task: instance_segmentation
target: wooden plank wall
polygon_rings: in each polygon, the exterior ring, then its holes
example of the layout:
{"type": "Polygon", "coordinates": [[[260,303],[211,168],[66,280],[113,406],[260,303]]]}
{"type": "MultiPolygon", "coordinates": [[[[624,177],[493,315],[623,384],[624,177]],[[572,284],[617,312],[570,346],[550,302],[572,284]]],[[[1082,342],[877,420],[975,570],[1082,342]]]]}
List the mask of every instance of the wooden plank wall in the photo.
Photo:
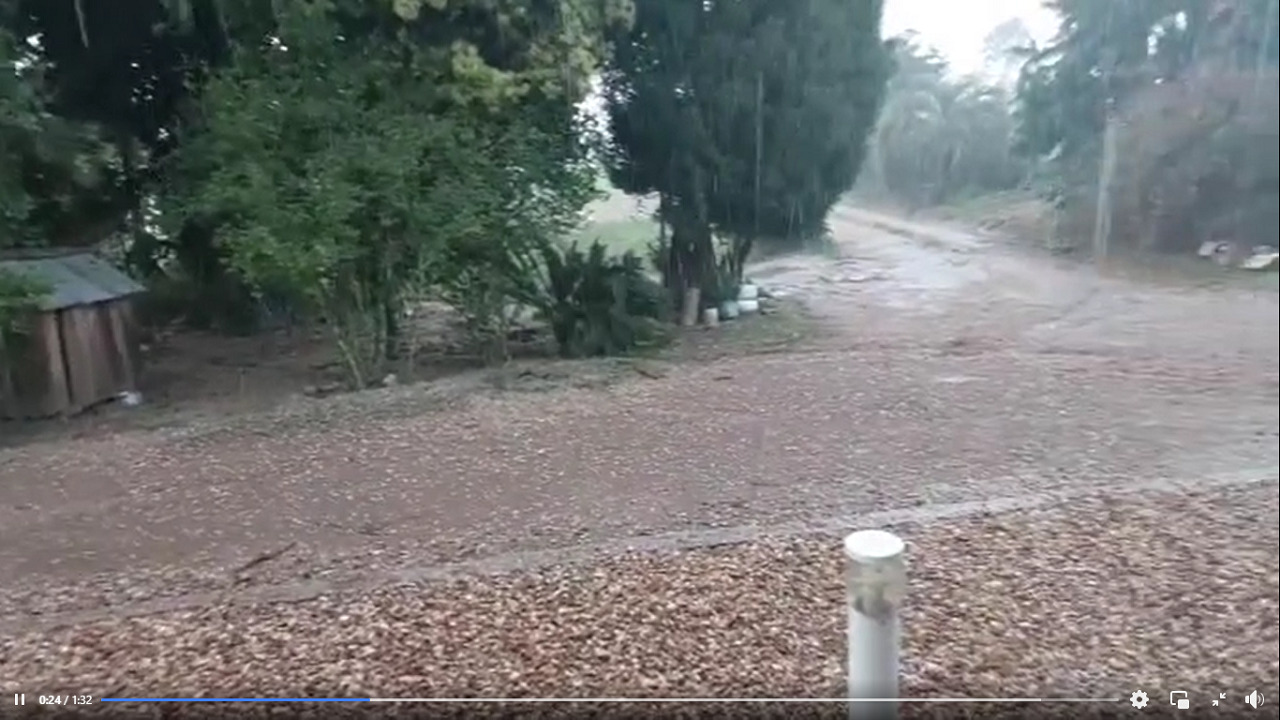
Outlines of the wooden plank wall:
{"type": "Polygon", "coordinates": [[[39,315],[28,344],[9,372],[0,372],[0,415],[7,419],[32,419],[74,414],[116,397],[121,392],[138,389],[139,371],[138,339],[131,303],[128,298],[85,306],[79,306],[39,315]]]}
{"type": "Polygon", "coordinates": [[[46,312],[36,317],[23,347],[16,349],[11,370],[0,381],[0,413],[6,419],[22,419],[51,417],[65,412],[71,403],[66,370],[63,360],[59,323],[59,312],[46,312]]]}
{"type": "Polygon", "coordinates": [[[123,391],[136,389],[134,364],[126,328],[127,304],[116,301],[66,309],[62,314],[62,334],[65,354],[67,358],[71,390],[71,403],[70,412],[75,413],[113,398],[123,391]]]}

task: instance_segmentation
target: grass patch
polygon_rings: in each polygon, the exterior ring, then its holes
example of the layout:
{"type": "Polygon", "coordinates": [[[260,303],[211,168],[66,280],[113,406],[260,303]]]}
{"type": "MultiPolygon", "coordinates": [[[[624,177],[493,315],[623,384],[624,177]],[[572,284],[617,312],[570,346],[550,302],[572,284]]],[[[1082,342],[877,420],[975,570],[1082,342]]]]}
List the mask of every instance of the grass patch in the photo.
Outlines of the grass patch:
{"type": "Polygon", "coordinates": [[[656,222],[642,218],[593,222],[589,223],[570,238],[581,246],[588,246],[597,240],[603,243],[610,254],[621,255],[629,251],[636,253],[640,257],[647,257],[649,253],[649,245],[658,237],[658,227],[656,222]]]}
{"type": "Polygon", "coordinates": [[[680,330],[677,341],[657,353],[657,357],[671,361],[710,361],[722,358],[791,352],[819,336],[820,324],[797,299],[766,301],[763,313],[725,322],[714,328],[700,326],[680,330]]]}

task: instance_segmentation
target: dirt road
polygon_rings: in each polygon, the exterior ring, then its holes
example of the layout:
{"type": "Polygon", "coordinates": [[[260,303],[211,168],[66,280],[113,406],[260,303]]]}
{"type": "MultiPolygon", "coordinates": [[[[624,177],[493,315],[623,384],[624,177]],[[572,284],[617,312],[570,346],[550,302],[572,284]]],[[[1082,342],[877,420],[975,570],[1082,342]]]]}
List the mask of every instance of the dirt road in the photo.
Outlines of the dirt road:
{"type": "Polygon", "coordinates": [[[424,577],[444,563],[501,558],[518,565],[533,552],[593,543],[600,547],[641,543],[645,537],[686,538],[693,544],[766,528],[794,529],[874,512],[922,512],[959,503],[1226,477],[1234,473],[1274,474],[1278,460],[1278,321],[1276,293],[1140,280],[1060,261],[949,228],[925,227],[859,210],[843,209],[832,220],[842,258],[773,261],[755,270],[764,283],[806,297],[830,332],[804,353],[726,359],[601,390],[570,389],[542,395],[513,395],[393,420],[362,420],[345,397],[326,401],[333,419],[281,424],[275,431],[166,429],[0,451],[0,631],[120,613],[244,598],[293,598],[424,577]]]}

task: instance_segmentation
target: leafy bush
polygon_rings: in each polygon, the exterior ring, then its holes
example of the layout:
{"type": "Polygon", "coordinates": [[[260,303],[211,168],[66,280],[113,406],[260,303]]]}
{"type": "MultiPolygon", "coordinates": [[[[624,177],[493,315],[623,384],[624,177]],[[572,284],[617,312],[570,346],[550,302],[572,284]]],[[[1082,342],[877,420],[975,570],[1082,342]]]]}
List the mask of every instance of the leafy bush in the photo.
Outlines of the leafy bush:
{"type": "Polygon", "coordinates": [[[564,249],[549,245],[543,248],[542,256],[546,277],[546,286],[540,300],[540,313],[550,324],[561,355],[567,357],[599,356],[621,354],[657,340],[660,335],[660,322],[667,317],[666,295],[661,286],[646,275],[640,258],[629,252],[619,257],[609,257],[602,243],[596,240],[585,253],[575,243],[564,249]]]}
{"type": "Polygon", "coordinates": [[[572,98],[504,90],[526,84],[518,73],[489,72],[466,42],[444,49],[419,42],[415,32],[346,33],[331,3],[282,3],[276,46],[239,46],[234,63],[213,73],[201,94],[197,122],[172,167],[165,215],[174,223],[216,219],[216,249],[259,306],[270,296],[304,319],[323,322],[337,346],[353,386],[364,387],[383,375],[402,345],[401,319],[409,303],[441,297],[463,313],[474,340],[481,341],[489,360],[504,357],[503,309],[518,297],[536,294],[522,285],[538,271],[540,247],[567,232],[594,191],[595,173],[582,162],[587,149],[574,131],[572,98]],[[461,68],[479,73],[460,81],[461,68]]]}
{"type": "Polygon", "coordinates": [[[440,297],[461,314],[469,344],[478,349],[485,365],[504,362],[509,358],[508,335],[511,328],[508,306],[513,298],[519,296],[521,278],[517,271],[502,267],[501,263],[478,263],[458,263],[458,271],[443,287],[440,297]]]}
{"type": "Polygon", "coordinates": [[[6,364],[6,348],[13,349],[27,333],[28,329],[26,323],[32,312],[38,308],[41,300],[50,290],[44,283],[21,274],[0,270],[0,368],[6,364]]]}

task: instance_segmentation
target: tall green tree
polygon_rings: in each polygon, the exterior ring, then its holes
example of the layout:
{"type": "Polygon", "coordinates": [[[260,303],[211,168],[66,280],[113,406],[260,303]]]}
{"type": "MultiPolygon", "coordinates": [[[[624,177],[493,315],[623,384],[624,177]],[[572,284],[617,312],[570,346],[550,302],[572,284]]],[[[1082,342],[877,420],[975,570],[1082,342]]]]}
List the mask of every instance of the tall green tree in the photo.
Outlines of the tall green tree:
{"type": "Polygon", "coordinates": [[[56,104],[57,84],[55,78],[57,67],[42,51],[40,45],[18,31],[25,16],[21,3],[8,0],[0,4],[0,65],[7,69],[0,78],[0,246],[56,243],[62,236],[59,219],[98,203],[111,194],[119,163],[100,125],[58,112],[56,104]]]}
{"type": "MultiPolygon", "coordinates": [[[[29,161],[44,145],[42,141],[50,119],[42,108],[38,70],[35,60],[4,27],[0,24],[0,68],[6,68],[0,75],[0,254],[13,248],[42,243],[43,239],[31,222],[32,201],[25,172],[29,161]]],[[[46,289],[32,279],[0,268],[0,371],[4,370],[10,352],[29,312],[46,289]]],[[[0,21],[13,10],[11,5],[0,1],[0,21]]]]}
{"type": "Polygon", "coordinates": [[[94,128],[110,156],[97,183],[85,184],[58,165],[45,165],[28,174],[33,198],[32,220],[42,227],[53,243],[64,244],[91,244],[102,239],[102,225],[110,225],[139,204],[149,157],[163,155],[173,144],[165,129],[171,128],[180,100],[187,95],[187,42],[166,29],[164,9],[154,0],[131,2],[127,13],[111,5],[80,0],[13,0],[14,10],[3,23],[19,39],[40,65],[43,86],[42,109],[61,120],[94,128]]]}
{"type": "Polygon", "coordinates": [[[17,71],[24,59],[18,44],[12,34],[0,27],[0,67],[15,69],[0,73],[0,249],[20,245],[27,235],[31,201],[24,182],[23,163],[33,141],[42,126],[40,101],[28,67],[17,71]]]}
{"type": "Polygon", "coordinates": [[[852,185],[864,157],[866,136],[874,124],[888,71],[888,58],[880,36],[881,0],[799,0],[783,3],[760,0],[639,0],[631,29],[615,38],[615,49],[604,78],[613,145],[610,167],[614,183],[630,192],[659,194],[661,218],[672,228],[669,247],[664,251],[665,278],[677,299],[715,283],[714,233],[749,240],[766,235],[794,239],[819,231],[831,206],[852,185]]]}

